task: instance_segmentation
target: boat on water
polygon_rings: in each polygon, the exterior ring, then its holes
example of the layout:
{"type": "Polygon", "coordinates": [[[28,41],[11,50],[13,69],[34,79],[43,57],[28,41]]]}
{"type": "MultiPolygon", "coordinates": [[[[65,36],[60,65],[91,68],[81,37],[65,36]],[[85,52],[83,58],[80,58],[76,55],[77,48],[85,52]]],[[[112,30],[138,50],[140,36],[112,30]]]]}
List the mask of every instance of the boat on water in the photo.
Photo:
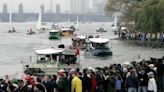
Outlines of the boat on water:
{"type": "Polygon", "coordinates": [[[38,31],[42,32],[46,30],[50,30],[51,29],[47,24],[42,22],[42,13],[40,11],[38,18],[37,25],[36,26],[36,30],[40,30],[38,31]]]}
{"type": "Polygon", "coordinates": [[[101,27],[98,29],[96,29],[96,32],[106,32],[108,31],[101,27]]]}
{"type": "Polygon", "coordinates": [[[14,27],[10,29],[9,30],[9,31],[7,32],[12,33],[16,32],[15,28],[14,27]]]}
{"type": "Polygon", "coordinates": [[[66,28],[62,28],[60,29],[62,37],[63,36],[72,36],[73,35],[75,30],[72,29],[68,27],[66,28]]]}
{"type": "Polygon", "coordinates": [[[61,35],[60,30],[50,30],[49,33],[49,39],[60,39],[61,37],[61,35]]]}
{"type": "Polygon", "coordinates": [[[28,31],[27,29],[27,34],[30,35],[35,34],[34,30],[33,32],[31,27],[28,31]]]}
{"type": "Polygon", "coordinates": [[[110,42],[109,39],[101,38],[88,38],[89,42],[90,43],[86,43],[87,48],[86,46],[86,52],[89,52],[91,54],[89,55],[98,56],[108,56],[113,55],[113,51],[112,53],[111,48],[112,47],[110,42]]]}
{"type": "Polygon", "coordinates": [[[8,30],[9,33],[13,33],[17,31],[16,30],[13,26],[12,19],[12,13],[10,9],[9,20],[10,25],[12,28],[8,30]]]}
{"type": "Polygon", "coordinates": [[[87,37],[88,36],[80,35],[74,35],[72,38],[72,47],[73,49],[77,49],[84,50],[85,48],[85,41],[87,37]]]}
{"type": "Polygon", "coordinates": [[[112,30],[116,36],[117,32],[118,33],[120,27],[119,26],[118,19],[116,15],[114,18],[114,22],[111,26],[112,30]]]}
{"type": "Polygon", "coordinates": [[[43,49],[35,50],[37,58],[35,62],[29,64],[23,63],[24,73],[30,73],[37,76],[48,75],[52,75],[56,74],[58,70],[63,69],[68,71],[73,68],[81,68],[80,61],[78,58],[78,56],[75,51],[67,49],[61,48],[56,48],[58,49],[52,48],[46,48],[48,49],[43,49]]]}

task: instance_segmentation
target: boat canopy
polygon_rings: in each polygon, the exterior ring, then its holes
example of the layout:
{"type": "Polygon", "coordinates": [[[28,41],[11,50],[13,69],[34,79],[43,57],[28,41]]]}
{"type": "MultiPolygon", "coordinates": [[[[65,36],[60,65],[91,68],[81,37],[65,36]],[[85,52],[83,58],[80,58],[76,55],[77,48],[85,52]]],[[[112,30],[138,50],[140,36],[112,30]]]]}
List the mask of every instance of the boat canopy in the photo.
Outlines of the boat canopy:
{"type": "Polygon", "coordinates": [[[69,28],[61,28],[61,31],[73,31],[69,28]]]}
{"type": "Polygon", "coordinates": [[[83,35],[79,35],[79,36],[76,37],[80,39],[85,39],[87,37],[83,35]]]}
{"type": "Polygon", "coordinates": [[[109,39],[101,38],[91,38],[88,40],[94,43],[105,43],[109,42],[109,39]]]}
{"type": "Polygon", "coordinates": [[[60,32],[60,30],[50,30],[50,32],[60,32]]]}
{"type": "Polygon", "coordinates": [[[35,50],[35,52],[39,55],[46,55],[57,54],[64,51],[64,49],[60,49],[48,48],[49,49],[45,49],[35,50]]]}

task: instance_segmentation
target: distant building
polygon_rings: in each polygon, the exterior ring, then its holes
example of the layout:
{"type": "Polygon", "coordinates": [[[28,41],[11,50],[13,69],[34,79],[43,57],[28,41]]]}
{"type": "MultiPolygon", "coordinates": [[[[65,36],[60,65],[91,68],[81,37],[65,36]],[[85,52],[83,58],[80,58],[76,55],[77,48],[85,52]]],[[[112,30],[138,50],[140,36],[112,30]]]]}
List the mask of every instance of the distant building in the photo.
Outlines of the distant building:
{"type": "Polygon", "coordinates": [[[71,9],[71,14],[80,14],[80,0],[71,0],[70,5],[71,5],[70,9],[71,7],[70,11],[71,9]]]}
{"type": "Polygon", "coordinates": [[[93,7],[92,12],[99,15],[104,15],[104,8],[106,4],[106,0],[93,0],[93,7]]]}
{"type": "Polygon", "coordinates": [[[40,8],[41,13],[45,13],[45,8],[43,4],[42,5],[41,3],[40,8]]]}
{"type": "Polygon", "coordinates": [[[53,13],[53,0],[50,0],[50,11],[48,12],[53,13]]]}
{"type": "Polygon", "coordinates": [[[18,7],[18,12],[19,14],[23,14],[23,4],[21,2],[18,7]]]}
{"type": "Polygon", "coordinates": [[[56,13],[59,14],[61,13],[61,8],[59,4],[57,4],[56,7],[56,13]]]}
{"type": "Polygon", "coordinates": [[[3,9],[2,13],[5,14],[8,12],[7,5],[8,4],[3,4],[3,9]]]}
{"type": "Polygon", "coordinates": [[[85,14],[89,12],[89,0],[80,0],[80,12],[81,14],[85,14]]]}

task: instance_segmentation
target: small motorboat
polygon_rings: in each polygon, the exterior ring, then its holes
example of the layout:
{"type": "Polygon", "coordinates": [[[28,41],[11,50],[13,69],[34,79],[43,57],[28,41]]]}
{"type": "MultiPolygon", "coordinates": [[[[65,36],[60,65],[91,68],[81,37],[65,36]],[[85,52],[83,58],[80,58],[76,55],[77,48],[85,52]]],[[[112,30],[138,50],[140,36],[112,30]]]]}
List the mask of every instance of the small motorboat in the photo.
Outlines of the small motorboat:
{"type": "Polygon", "coordinates": [[[74,30],[70,28],[61,28],[60,32],[61,30],[61,35],[64,36],[72,36],[73,35],[75,30],[74,30]]]}
{"type": "Polygon", "coordinates": [[[31,27],[27,32],[28,35],[35,34],[35,32],[31,30],[33,29],[31,27]]]}
{"type": "Polygon", "coordinates": [[[61,35],[60,30],[50,30],[49,35],[49,39],[60,39],[61,37],[61,35]]]}
{"type": "Polygon", "coordinates": [[[8,32],[11,33],[16,32],[15,28],[11,28],[11,30],[10,28],[8,32]]]}
{"type": "Polygon", "coordinates": [[[99,32],[108,32],[103,28],[101,27],[97,30],[95,31],[99,32]]]}

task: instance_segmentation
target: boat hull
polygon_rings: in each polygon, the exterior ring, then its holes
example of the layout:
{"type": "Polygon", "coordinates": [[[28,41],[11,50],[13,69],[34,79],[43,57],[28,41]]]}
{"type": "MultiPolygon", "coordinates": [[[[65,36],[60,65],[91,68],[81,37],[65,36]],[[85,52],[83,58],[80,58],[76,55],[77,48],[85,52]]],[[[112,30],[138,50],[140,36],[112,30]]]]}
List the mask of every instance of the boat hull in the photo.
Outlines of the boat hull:
{"type": "Polygon", "coordinates": [[[24,66],[24,71],[25,73],[29,73],[36,76],[37,76],[52,75],[57,74],[58,70],[63,69],[67,71],[71,70],[73,68],[82,68],[80,64],[73,65],[69,64],[71,65],[61,65],[57,66],[53,65],[40,65],[36,66],[38,65],[32,66],[27,67],[27,66],[28,65],[24,66]]]}
{"type": "Polygon", "coordinates": [[[72,31],[65,31],[60,33],[62,34],[60,35],[65,36],[71,36],[75,33],[72,31]]]}

